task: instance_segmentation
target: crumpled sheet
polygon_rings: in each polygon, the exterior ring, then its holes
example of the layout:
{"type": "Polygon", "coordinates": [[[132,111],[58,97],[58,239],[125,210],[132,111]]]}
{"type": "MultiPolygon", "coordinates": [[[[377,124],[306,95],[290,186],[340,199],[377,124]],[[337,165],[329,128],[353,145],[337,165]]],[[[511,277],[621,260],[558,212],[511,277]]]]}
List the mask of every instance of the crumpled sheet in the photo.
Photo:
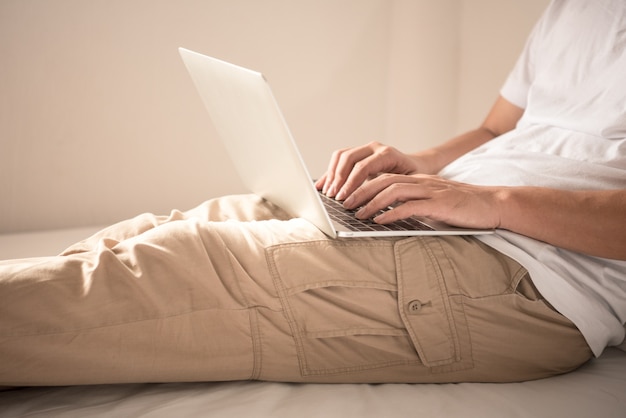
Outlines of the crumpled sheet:
{"type": "Polygon", "coordinates": [[[611,347],[599,358],[593,360],[576,371],[565,375],[531,382],[496,384],[473,383],[453,384],[341,384],[337,385],[252,382],[153,384],[106,385],[47,388],[27,388],[0,392],[0,417],[147,417],[269,417],[276,418],[311,417],[340,418],[397,417],[549,417],[586,418],[590,417],[617,418],[626,417],[626,353],[611,347]]]}

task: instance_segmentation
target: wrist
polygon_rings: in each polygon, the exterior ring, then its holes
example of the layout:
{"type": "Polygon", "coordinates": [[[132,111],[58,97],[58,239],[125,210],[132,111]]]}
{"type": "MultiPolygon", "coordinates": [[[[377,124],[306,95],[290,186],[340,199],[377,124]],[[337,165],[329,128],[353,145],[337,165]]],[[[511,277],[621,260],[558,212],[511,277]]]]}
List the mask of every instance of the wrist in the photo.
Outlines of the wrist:
{"type": "Polygon", "coordinates": [[[430,149],[418,152],[411,155],[416,164],[417,169],[417,173],[424,174],[437,174],[448,162],[444,163],[443,153],[436,148],[430,149]]]}
{"type": "Polygon", "coordinates": [[[517,187],[498,187],[494,194],[495,205],[498,222],[497,228],[515,231],[518,229],[517,222],[525,211],[523,207],[524,202],[528,199],[523,196],[523,188],[517,187]]]}

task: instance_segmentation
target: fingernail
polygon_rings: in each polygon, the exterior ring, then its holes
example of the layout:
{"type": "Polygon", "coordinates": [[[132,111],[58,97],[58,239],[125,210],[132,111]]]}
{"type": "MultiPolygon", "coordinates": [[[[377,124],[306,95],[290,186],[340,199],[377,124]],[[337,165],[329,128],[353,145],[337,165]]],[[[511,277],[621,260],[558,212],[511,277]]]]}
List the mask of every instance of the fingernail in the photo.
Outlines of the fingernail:
{"type": "MultiPolygon", "coordinates": [[[[355,199],[354,196],[350,196],[343,202],[343,206],[347,208],[352,208],[352,205],[355,199]]],[[[338,200],[342,200],[339,197],[339,193],[338,196],[338,200]]],[[[340,193],[341,195],[341,192],[340,193]]]]}
{"type": "Polygon", "coordinates": [[[346,194],[344,190],[342,188],[336,195],[336,200],[344,200],[346,194]]]}
{"type": "Polygon", "coordinates": [[[362,208],[358,210],[355,214],[356,217],[361,219],[366,218],[363,215],[365,211],[364,208],[362,208]]]}

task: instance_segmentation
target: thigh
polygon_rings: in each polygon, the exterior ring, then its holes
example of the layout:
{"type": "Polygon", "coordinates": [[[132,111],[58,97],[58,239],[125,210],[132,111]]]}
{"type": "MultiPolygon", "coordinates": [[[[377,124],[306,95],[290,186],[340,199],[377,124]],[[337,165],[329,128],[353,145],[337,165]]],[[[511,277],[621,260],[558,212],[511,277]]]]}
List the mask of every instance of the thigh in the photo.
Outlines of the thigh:
{"type": "Polygon", "coordinates": [[[114,246],[123,241],[140,235],[157,227],[172,222],[188,220],[194,220],[200,222],[220,222],[229,220],[246,221],[266,220],[273,219],[285,220],[291,218],[288,214],[275,205],[255,195],[249,194],[235,195],[221,197],[208,200],[188,211],[173,210],[167,215],[158,215],[150,213],[144,213],[130,219],[116,223],[73,245],[63,251],[62,255],[67,255],[94,250],[97,246],[103,243],[110,247],[114,246]]]}

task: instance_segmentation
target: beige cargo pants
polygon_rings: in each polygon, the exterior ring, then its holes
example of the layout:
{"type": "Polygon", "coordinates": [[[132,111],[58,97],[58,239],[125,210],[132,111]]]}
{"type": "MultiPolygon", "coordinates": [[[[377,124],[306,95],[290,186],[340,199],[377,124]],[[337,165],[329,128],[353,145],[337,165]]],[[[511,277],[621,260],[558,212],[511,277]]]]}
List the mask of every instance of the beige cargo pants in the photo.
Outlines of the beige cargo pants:
{"type": "Polygon", "coordinates": [[[0,262],[0,385],[52,385],[142,382],[214,381],[252,379],[297,382],[414,382],[515,381],[538,378],[573,370],[592,356],[578,329],[541,299],[523,267],[470,237],[330,240],[304,220],[288,218],[281,210],[252,196],[233,196],[212,200],[187,213],[174,212],[168,217],[145,215],[115,225],[68,249],[63,256],[0,262]]]}

